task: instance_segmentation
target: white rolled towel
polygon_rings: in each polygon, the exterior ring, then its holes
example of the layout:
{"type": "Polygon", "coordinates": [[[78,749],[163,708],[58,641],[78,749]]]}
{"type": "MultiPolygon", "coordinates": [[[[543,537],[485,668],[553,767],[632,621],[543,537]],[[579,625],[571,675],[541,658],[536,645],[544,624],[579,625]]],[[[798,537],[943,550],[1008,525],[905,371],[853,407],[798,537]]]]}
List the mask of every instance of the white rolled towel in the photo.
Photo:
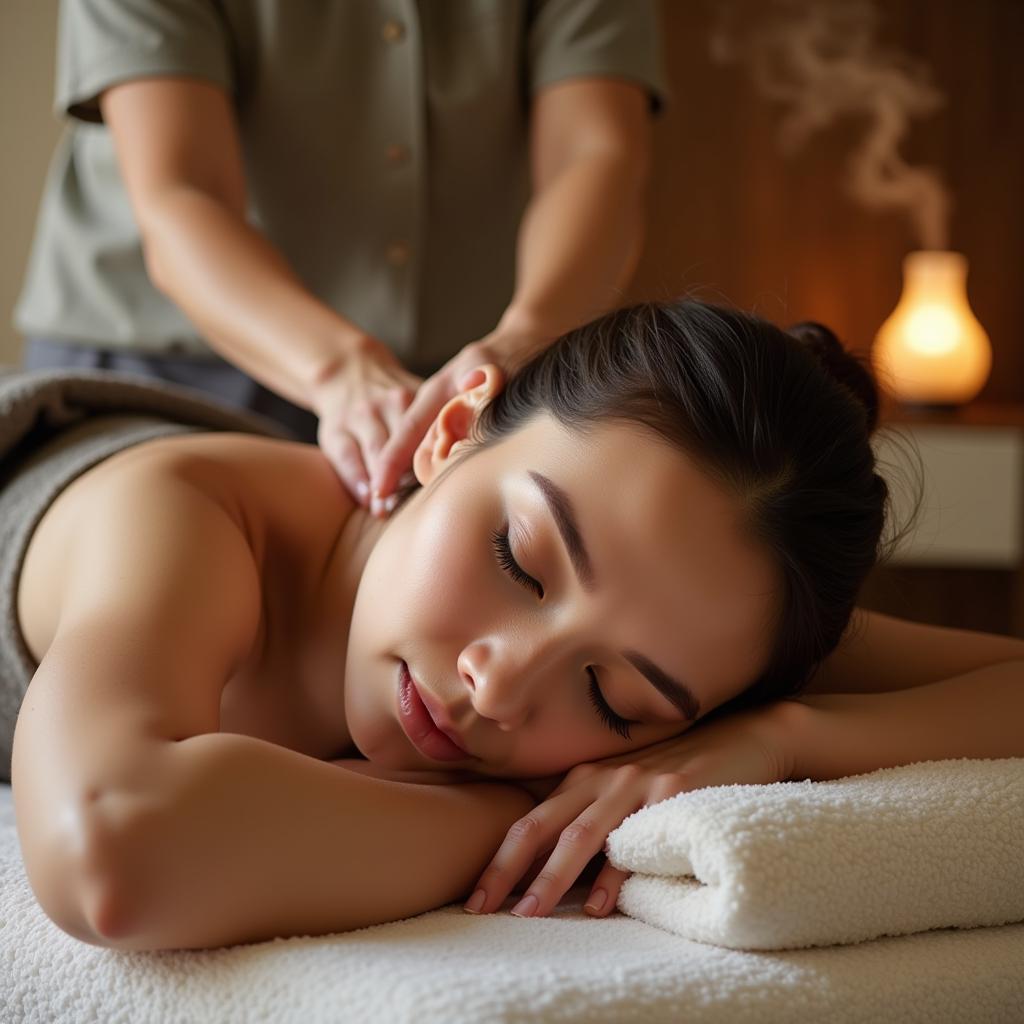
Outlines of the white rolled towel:
{"type": "Polygon", "coordinates": [[[901,935],[945,927],[968,928],[1024,921],[1024,758],[984,760],[960,759],[917,763],[827,782],[811,781],[713,787],[684,793],[635,812],[607,837],[606,854],[613,865],[635,873],[624,882],[616,906],[625,914],[690,939],[739,950],[775,950],[854,943],[886,935],[901,935]]]}

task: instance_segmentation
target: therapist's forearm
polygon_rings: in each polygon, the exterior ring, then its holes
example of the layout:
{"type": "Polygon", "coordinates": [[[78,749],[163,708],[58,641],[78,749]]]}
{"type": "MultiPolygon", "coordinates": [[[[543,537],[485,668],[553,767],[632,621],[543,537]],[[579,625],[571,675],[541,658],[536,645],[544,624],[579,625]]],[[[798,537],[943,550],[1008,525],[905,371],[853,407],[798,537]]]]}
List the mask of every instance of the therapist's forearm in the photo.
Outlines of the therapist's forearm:
{"type": "Polygon", "coordinates": [[[312,391],[339,370],[344,360],[366,339],[366,334],[309,292],[270,242],[218,199],[198,189],[185,186],[169,189],[149,202],[141,217],[147,266],[155,285],[176,303],[222,356],[295,404],[310,408],[312,391]]]}
{"type": "Polygon", "coordinates": [[[963,758],[986,759],[1024,757],[1024,661],[1015,661],[988,666],[948,679],[910,689],[867,694],[813,694],[794,700],[787,743],[792,760],[791,780],[827,780],[923,761],[963,758]]]}
{"type": "Polygon", "coordinates": [[[516,281],[513,297],[500,325],[533,333],[550,340],[616,306],[637,265],[643,237],[645,175],[626,154],[594,153],[573,159],[540,191],[535,194],[524,213],[517,242],[516,281]]]}

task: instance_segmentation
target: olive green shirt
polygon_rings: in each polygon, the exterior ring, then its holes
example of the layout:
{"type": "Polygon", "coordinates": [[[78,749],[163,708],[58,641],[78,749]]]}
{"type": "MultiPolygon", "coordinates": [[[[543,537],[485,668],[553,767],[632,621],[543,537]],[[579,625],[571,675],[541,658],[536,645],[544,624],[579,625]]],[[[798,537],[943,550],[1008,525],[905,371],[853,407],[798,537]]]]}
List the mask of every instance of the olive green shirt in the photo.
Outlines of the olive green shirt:
{"type": "Polygon", "coordinates": [[[24,289],[16,308],[15,324],[26,335],[158,353],[211,353],[192,324],[148,279],[138,232],[98,103],[100,92],[118,82],[151,75],[188,75],[214,82],[231,94],[241,132],[249,202],[248,219],[272,241],[313,294],[389,346],[413,372],[426,373],[493,328],[513,295],[517,227],[529,196],[528,114],[531,95],[550,83],[576,76],[605,75],[639,82],[648,90],[652,112],[666,99],[654,0],[85,0],[64,0],[60,12],[55,110],[70,121],[48,175],[24,289]]]}

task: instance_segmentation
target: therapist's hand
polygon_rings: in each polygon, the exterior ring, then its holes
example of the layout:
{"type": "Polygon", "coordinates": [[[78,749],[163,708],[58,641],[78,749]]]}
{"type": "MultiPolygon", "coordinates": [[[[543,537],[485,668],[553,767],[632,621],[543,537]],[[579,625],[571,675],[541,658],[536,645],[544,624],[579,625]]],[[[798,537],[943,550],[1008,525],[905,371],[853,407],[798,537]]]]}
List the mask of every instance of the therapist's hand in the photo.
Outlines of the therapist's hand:
{"type": "Polygon", "coordinates": [[[313,411],[319,418],[318,444],[348,490],[359,503],[366,507],[370,505],[369,470],[379,453],[401,424],[404,412],[410,406],[423,379],[405,369],[385,343],[367,337],[342,363],[336,373],[319,385],[311,396],[313,411]]]}
{"type": "Polygon", "coordinates": [[[460,391],[463,382],[474,368],[490,363],[498,366],[506,375],[550,342],[533,333],[499,328],[481,339],[468,344],[423,383],[370,469],[371,490],[378,499],[371,507],[383,518],[394,508],[388,501],[404,474],[411,468],[413,457],[421,441],[443,406],[460,391]]]}

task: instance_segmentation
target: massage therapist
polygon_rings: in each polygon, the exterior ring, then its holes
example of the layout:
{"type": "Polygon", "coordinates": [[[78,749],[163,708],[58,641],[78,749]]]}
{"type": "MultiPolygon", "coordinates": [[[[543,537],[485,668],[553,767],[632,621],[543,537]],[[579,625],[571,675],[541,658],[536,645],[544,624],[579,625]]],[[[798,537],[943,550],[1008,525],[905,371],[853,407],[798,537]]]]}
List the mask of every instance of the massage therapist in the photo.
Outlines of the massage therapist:
{"type": "Polygon", "coordinates": [[[507,372],[571,328],[618,304],[639,256],[651,117],[665,101],[654,0],[374,0],[325,4],[279,0],[63,0],[60,10],[56,110],[69,124],[51,166],[15,323],[26,339],[25,367],[105,367],[189,385],[275,418],[302,439],[317,441],[354,498],[385,516],[392,493],[430,423],[473,366],[492,362],[507,372]]]}

